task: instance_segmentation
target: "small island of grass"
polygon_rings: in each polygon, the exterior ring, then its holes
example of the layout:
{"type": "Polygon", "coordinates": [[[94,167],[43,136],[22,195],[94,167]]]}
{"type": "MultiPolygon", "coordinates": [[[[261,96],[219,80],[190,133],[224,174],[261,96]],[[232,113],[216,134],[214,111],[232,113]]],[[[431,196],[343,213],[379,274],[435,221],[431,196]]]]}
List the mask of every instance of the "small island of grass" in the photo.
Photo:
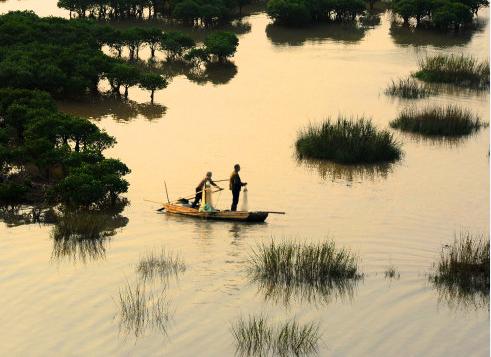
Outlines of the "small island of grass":
{"type": "Polygon", "coordinates": [[[385,94],[390,96],[403,98],[406,99],[418,99],[427,97],[434,93],[428,88],[428,87],[414,79],[415,78],[402,78],[398,80],[392,80],[385,90],[385,94]]]}
{"type": "Polygon", "coordinates": [[[438,106],[431,106],[418,110],[411,108],[407,108],[401,112],[397,118],[390,123],[391,127],[407,132],[416,133],[428,136],[444,136],[453,137],[469,135],[488,125],[482,121],[468,110],[452,105],[442,107],[438,106]]]}
{"type": "Polygon", "coordinates": [[[301,131],[295,144],[297,153],[299,159],[313,159],[328,160],[339,163],[346,164],[368,164],[384,162],[390,162],[399,160],[402,154],[400,145],[389,131],[376,129],[370,119],[362,118],[355,119],[351,118],[340,117],[335,121],[329,119],[319,124],[311,124],[301,131]]]}
{"type": "Polygon", "coordinates": [[[451,55],[441,54],[433,56],[428,56],[419,60],[419,70],[413,76],[425,82],[438,83],[442,83],[453,84],[458,86],[471,88],[484,89],[489,87],[489,61],[480,61],[474,57],[462,54],[458,55],[450,54],[451,55]]]}

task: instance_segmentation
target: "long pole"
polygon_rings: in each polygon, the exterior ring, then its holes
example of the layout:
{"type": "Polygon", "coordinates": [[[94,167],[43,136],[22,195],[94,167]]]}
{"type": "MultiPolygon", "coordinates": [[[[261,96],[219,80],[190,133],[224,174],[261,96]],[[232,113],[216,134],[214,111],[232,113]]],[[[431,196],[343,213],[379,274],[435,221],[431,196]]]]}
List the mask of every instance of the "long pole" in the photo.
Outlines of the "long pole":
{"type": "Polygon", "coordinates": [[[170,203],[170,201],[167,188],[166,182],[164,179],[164,183],[166,195],[168,203],[170,203]]]}

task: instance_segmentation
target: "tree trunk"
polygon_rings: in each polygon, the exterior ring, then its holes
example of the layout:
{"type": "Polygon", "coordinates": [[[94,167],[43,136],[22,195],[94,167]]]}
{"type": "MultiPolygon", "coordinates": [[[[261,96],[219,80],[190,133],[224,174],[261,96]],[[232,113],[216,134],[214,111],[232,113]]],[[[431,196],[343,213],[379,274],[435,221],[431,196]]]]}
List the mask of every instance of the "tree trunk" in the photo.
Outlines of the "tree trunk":
{"type": "Polygon", "coordinates": [[[151,90],[151,104],[154,104],[154,90],[151,90]]]}
{"type": "Polygon", "coordinates": [[[124,95],[125,99],[128,99],[128,86],[127,85],[123,86],[125,87],[125,90],[124,95]]]}

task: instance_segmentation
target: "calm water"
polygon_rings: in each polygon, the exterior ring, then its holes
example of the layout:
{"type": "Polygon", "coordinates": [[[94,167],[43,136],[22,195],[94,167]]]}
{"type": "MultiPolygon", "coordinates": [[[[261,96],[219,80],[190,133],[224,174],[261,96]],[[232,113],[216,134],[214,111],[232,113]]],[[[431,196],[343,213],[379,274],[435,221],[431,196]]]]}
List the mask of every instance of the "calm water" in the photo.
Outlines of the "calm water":
{"type": "MultiPolygon", "coordinates": [[[[443,244],[450,243],[461,228],[476,232],[489,232],[489,129],[454,144],[424,141],[396,134],[406,153],[401,163],[370,172],[326,165],[296,163],[292,146],[299,127],[339,113],[371,116],[378,127],[384,127],[408,103],[387,98],[382,91],[391,79],[406,75],[416,69],[418,58],[428,53],[469,53],[484,59],[489,55],[488,11],[479,14],[486,27],[459,40],[450,36],[412,36],[390,29],[390,15],[384,14],[380,25],[360,33],[334,26],[292,31],[273,28],[265,14],[255,14],[245,19],[252,29],[242,34],[234,62],[236,67],[210,77],[207,83],[196,83],[183,76],[175,77],[167,89],[156,93],[157,108],[143,104],[150,100],[147,92],[130,88],[130,103],[59,103],[63,110],[92,117],[119,142],[107,155],[122,159],[131,168],[129,197],[131,204],[123,213],[129,223],[107,242],[100,258],[57,257],[50,234],[52,226],[24,225],[11,228],[0,226],[0,350],[2,355],[126,355],[233,356],[234,342],[229,327],[237,317],[261,312],[280,322],[296,317],[299,321],[318,321],[324,334],[319,355],[489,356],[489,309],[463,306],[454,301],[449,303],[428,283],[426,275],[438,257],[443,244]],[[328,302],[291,301],[286,307],[281,301],[267,300],[258,286],[248,281],[244,266],[251,248],[272,238],[310,242],[329,238],[359,254],[365,277],[348,296],[339,296],[328,302]],[[242,164],[242,178],[249,183],[248,202],[250,209],[286,210],[286,216],[270,216],[264,225],[250,225],[201,222],[154,213],[158,205],[143,200],[163,200],[163,184],[166,180],[172,198],[191,192],[207,170],[213,170],[215,178],[227,178],[235,162],[242,164]],[[145,252],[162,247],[181,254],[188,270],[170,283],[165,292],[173,315],[166,335],[149,327],[139,338],[119,328],[117,302],[119,289],[136,281],[135,266],[145,252]],[[392,263],[402,272],[399,280],[385,280],[383,272],[392,263]]],[[[428,102],[461,104],[489,121],[489,95],[461,91],[430,98],[428,102]]],[[[25,1],[0,2],[0,13],[13,9],[33,9],[41,15],[68,15],[57,8],[54,1],[25,1]]],[[[223,209],[230,204],[231,194],[227,191],[215,199],[223,209]]],[[[162,284],[155,283],[148,288],[158,292],[162,284]]]]}

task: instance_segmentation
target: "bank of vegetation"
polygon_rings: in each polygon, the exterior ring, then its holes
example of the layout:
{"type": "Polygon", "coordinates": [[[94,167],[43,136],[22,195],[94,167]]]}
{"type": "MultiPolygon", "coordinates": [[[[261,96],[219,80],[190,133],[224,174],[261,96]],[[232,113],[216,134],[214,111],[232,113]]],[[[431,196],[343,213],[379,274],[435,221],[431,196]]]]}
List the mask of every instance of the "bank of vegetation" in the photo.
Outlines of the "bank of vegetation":
{"type": "Polygon", "coordinates": [[[488,125],[482,122],[479,117],[470,112],[470,111],[454,105],[448,105],[446,106],[428,106],[421,109],[411,108],[407,108],[402,111],[397,118],[390,123],[391,127],[407,132],[416,133],[429,136],[445,136],[452,137],[468,135],[473,133],[488,125]]]}
{"type": "Polygon", "coordinates": [[[321,333],[318,324],[312,323],[302,324],[295,320],[275,324],[268,321],[268,318],[262,315],[251,315],[246,319],[240,318],[232,324],[231,329],[232,334],[235,339],[237,354],[244,356],[303,356],[315,354],[318,350],[318,346],[321,338],[321,333]]]}
{"type": "Polygon", "coordinates": [[[402,154],[400,145],[389,131],[376,129],[369,118],[347,118],[340,116],[335,122],[329,118],[320,124],[311,124],[301,130],[295,143],[297,154],[299,158],[328,160],[339,163],[348,164],[360,164],[364,163],[369,164],[394,161],[399,160],[402,154]]]}
{"type": "Polygon", "coordinates": [[[404,24],[409,24],[412,19],[416,27],[430,27],[442,30],[457,30],[472,25],[474,16],[476,16],[480,8],[489,6],[489,0],[395,0],[392,5],[393,11],[402,18],[404,24]]]}
{"type": "Polygon", "coordinates": [[[458,55],[454,54],[439,54],[437,55],[429,56],[422,58],[419,62],[419,66],[418,71],[414,73],[414,76],[422,81],[434,83],[445,83],[465,87],[481,89],[489,88],[489,60],[480,61],[472,56],[462,54],[458,55]]]}
{"type": "Polygon", "coordinates": [[[200,26],[210,26],[225,22],[240,14],[243,6],[250,2],[246,0],[178,0],[174,1],[164,0],[134,0],[130,1],[126,0],[58,0],[58,6],[70,11],[70,17],[105,19],[115,20],[128,19],[154,19],[158,18],[168,20],[179,21],[185,24],[200,26]]]}

